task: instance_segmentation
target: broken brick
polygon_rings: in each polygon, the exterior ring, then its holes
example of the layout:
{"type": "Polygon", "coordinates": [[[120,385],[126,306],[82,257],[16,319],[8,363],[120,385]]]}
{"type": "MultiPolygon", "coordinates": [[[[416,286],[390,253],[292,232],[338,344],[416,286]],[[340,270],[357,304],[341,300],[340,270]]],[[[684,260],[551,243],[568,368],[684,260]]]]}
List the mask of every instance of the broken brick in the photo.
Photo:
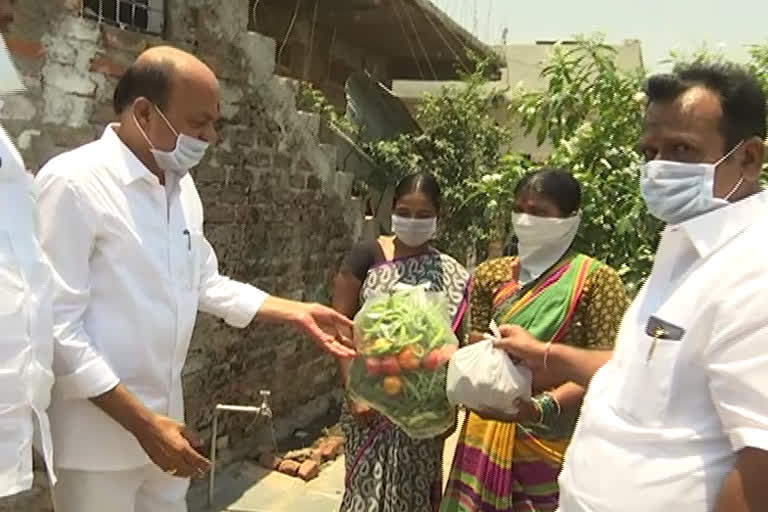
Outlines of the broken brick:
{"type": "Polygon", "coordinates": [[[305,481],[309,481],[315,478],[319,475],[320,469],[320,465],[315,461],[310,459],[303,462],[300,467],[298,471],[298,476],[305,481]]]}
{"type": "Polygon", "coordinates": [[[310,460],[314,461],[320,464],[323,462],[323,456],[319,449],[313,449],[311,453],[309,459],[310,460]]]}
{"type": "Polygon", "coordinates": [[[280,463],[278,467],[278,471],[289,476],[296,476],[299,471],[301,464],[295,461],[291,460],[285,460],[280,463]]]}
{"type": "Polygon", "coordinates": [[[340,454],[343,449],[343,438],[339,437],[331,437],[322,443],[322,445],[318,448],[324,460],[333,460],[337,458],[340,454]]]}

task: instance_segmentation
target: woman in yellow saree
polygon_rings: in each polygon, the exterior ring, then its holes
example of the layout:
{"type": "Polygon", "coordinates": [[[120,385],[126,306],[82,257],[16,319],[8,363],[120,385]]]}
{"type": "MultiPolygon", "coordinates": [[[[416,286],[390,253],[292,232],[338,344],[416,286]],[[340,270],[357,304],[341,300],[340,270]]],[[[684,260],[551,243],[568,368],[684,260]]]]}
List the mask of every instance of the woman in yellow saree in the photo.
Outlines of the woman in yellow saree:
{"type": "MultiPolygon", "coordinates": [[[[544,169],[527,174],[515,188],[515,210],[513,221],[518,242],[518,256],[489,260],[476,269],[471,297],[470,316],[473,332],[470,341],[476,341],[486,332],[490,321],[521,326],[537,339],[587,348],[603,349],[611,347],[628,301],[623,284],[614,270],[590,257],[573,251],[571,247],[579,227],[580,186],[569,173],[556,169],[544,169]]],[[[551,512],[557,509],[558,493],[557,480],[565,450],[575,425],[584,391],[579,385],[566,382],[534,382],[534,398],[529,402],[518,402],[519,413],[508,421],[486,419],[498,415],[469,412],[461,433],[445,494],[441,504],[440,512],[551,512]]]]}

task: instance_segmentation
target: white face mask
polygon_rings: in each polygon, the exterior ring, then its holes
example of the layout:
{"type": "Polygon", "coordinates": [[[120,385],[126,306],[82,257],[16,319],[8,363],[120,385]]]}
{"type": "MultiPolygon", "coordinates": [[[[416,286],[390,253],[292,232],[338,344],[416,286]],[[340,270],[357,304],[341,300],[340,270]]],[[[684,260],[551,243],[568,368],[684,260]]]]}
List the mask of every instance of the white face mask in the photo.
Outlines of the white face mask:
{"type": "Polygon", "coordinates": [[[512,218],[514,230],[518,241],[518,256],[520,260],[521,270],[520,281],[527,282],[537,278],[558,261],[571,246],[579,228],[581,218],[579,214],[567,218],[547,217],[541,217],[528,214],[515,213],[512,218]]]}
{"type": "Polygon", "coordinates": [[[140,131],[149,145],[152,153],[159,168],[176,177],[180,178],[187,174],[189,170],[198,165],[203,158],[209,146],[209,143],[180,133],[174,128],[160,109],[155,106],[155,109],[175,135],[177,139],[175,147],[172,151],[163,151],[155,148],[134,116],[134,120],[140,131]]]}
{"type": "Polygon", "coordinates": [[[729,204],[729,200],[743,183],[743,176],[723,199],[714,197],[714,184],[716,168],[733,154],[743,143],[743,141],[715,163],[688,163],[659,160],[647,162],[643,167],[641,177],[641,192],[650,213],[662,221],[673,225],[681,223],[716,209],[729,204]]]}
{"type": "Polygon", "coordinates": [[[397,215],[392,215],[392,228],[398,240],[410,247],[419,247],[425,244],[431,240],[436,232],[437,220],[435,217],[422,219],[402,217],[397,215]]]}

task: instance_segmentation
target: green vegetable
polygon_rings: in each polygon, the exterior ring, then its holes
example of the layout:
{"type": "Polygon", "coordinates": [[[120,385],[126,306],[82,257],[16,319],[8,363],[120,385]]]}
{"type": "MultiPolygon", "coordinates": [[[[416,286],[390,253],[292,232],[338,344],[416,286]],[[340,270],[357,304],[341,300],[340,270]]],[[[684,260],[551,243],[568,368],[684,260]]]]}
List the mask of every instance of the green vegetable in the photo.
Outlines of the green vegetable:
{"type": "Polygon", "coordinates": [[[405,365],[398,376],[403,388],[397,393],[387,393],[384,384],[384,375],[367,371],[365,363],[368,357],[385,358],[396,357],[406,349],[420,359],[447,345],[458,346],[458,341],[452,331],[444,300],[439,294],[427,294],[422,287],[411,289],[372,297],[365,303],[355,319],[355,330],[360,356],[353,361],[350,371],[349,389],[354,398],[378,410],[414,438],[430,438],[440,435],[453,425],[455,417],[454,408],[448,403],[445,387],[447,369],[445,364],[434,365],[429,368],[423,366],[405,365]]]}

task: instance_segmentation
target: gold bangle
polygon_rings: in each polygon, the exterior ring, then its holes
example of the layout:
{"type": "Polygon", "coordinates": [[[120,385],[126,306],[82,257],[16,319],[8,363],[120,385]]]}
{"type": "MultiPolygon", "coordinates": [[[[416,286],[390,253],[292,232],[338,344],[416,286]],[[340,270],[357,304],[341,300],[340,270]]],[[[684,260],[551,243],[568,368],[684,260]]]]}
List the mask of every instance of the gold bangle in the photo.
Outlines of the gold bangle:
{"type": "Polygon", "coordinates": [[[546,343],[545,351],[544,355],[543,364],[544,369],[549,369],[549,359],[552,343],[551,339],[550,341],[546,343]]]}

